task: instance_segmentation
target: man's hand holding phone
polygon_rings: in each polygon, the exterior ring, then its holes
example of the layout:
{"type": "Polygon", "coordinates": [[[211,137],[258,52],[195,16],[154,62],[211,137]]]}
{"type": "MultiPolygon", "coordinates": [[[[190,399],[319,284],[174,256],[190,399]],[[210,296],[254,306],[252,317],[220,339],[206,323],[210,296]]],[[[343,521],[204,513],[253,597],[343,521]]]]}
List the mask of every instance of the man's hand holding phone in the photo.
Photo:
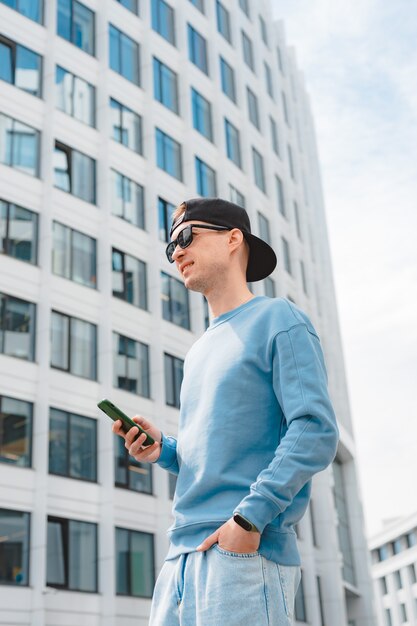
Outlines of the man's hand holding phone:
{"type": "Polygon", "coordinates": [[[132,427],[127,433],[122,429],[123,425],[121,420],[115,421],[112,427],[112,431],[116,434],[125,439],[125,446],[131,456],[140,462],[156,462],[160,456],[161,450],[161,440],[162,438],[161,431],[148,420],[142,416],[137,415],[132,418],[134,422],[138,424],[143,429],[155,440],[153,444],[146,447],[142,446],[147,437],[146,433],[142,433],[137,437],[139,430],[138,428],[132,427]]]}

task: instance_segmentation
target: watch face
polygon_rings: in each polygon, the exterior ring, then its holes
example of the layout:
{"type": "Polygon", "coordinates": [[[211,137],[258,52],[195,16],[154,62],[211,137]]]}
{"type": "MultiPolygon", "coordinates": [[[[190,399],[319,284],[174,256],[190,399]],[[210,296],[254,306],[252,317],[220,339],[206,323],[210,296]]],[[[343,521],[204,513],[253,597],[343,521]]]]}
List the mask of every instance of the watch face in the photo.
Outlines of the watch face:
{"type": "Polygon", "coordinates": [[[248,521],[238,514],[237,513],[234,517],[235,522],[243,528],[248,531],[252,530],[251,529],[251,525],[248,521]]]}

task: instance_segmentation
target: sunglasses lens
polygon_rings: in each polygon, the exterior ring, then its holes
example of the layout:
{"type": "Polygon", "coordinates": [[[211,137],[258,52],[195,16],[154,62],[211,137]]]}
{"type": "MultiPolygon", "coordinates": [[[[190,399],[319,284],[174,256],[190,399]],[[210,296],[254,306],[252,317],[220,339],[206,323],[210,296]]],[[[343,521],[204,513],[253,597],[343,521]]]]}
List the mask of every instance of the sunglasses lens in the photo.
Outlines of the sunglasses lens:
{"type": "Polygon", "coordinates": [[[172,242],[167,246],[166,250],[166,254],[169,262],[172,263],[174,262],[172,256],[175,250],[176,244],[173,242],[172,242]]]}
{"type": "Polygon", "coordinates": [[[186,227],[179,233],[178,238],[178,243],[180,247],[184,249],[190,245],[192,241],[192,228],[190,227],[186,227]]]}

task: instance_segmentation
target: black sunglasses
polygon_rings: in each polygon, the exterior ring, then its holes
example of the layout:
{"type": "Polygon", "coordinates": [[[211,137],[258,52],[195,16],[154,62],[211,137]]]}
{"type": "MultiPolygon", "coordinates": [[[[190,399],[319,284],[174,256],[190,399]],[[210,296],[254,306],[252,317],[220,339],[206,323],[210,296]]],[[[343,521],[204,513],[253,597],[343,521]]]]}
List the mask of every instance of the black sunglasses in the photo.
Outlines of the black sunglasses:
{"type": "Polygon", "coordinates": [[[185,249],[187,247],[192,243],[193,239],[193,234],[192,230],[194,227],[201,228],[209,230],[220,231],[230,230],[230,228],[223,226],[214,226],[202,224],[192,224],[187,226],[179,232],[177,239],[172,241],[167,245],[166,250],[166,254],[169,262],[171,263],[175,262],[172,256],[174,252],[177,245],[179,245],[181,249],[185,249]]]}

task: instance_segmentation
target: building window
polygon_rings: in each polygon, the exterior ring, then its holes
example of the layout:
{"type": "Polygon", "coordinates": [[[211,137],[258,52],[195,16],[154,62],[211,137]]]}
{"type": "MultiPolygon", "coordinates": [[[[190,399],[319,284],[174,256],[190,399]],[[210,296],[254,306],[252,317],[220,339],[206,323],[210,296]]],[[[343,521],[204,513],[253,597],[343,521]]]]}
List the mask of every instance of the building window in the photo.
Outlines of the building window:
{"type": "Polygon", "coordinates": [[[3,354],[31,361],[34,361],[35,355],[35,325],[36,305],[32,303],[1,293],[0,294],[0,354],[3,354]]]}
{"type": "Polygon", "coordinates": [[[320,619],[320,626],[324,626],[325,624],[324,619],[323,598],[322,589],[321,578],[320,576],[316,576],[317,587],[319,603],[320,619]]]}
{"type": "Polygon", "coordinates": [[[166,65],[153,56],[154,91],[154,96],[156,100],[160,102],[174,113],[179,114],[178,89],[178,79],[177,74],[166,65]]]}
{"type": "Polygon", "coordinates": [[[94,33],[94,12],[76,0],[58,0],[57,31],[58,35],[62,37],[89,54],[94,55],[95,50],[94,33]]]}
{"type": "Polygon", "coordinates": [[[268,219],[259,212],[258,213],[258,218],[259,236],[260,238],[269,244],[271,244],[270,231],[269,223],[268,219]]]}
{"type": "Polygon", "coordinates": [[[174,498],[177,480],[177,475],[173,474],[170,472],[168,472],[168,482],[169,498],[172,500],[174,498]]]}
{"type": "Polygon", "coordinates": [[[144,190],[142,186],[118,172],[112,169],[112,214],[142,229],[145,229],[144,190]]]}
{"type": "Polygon", "coordinates": [[[272,75],[271,70],[269,66],[265,61],[264,63],[265,78],[266,84],[266,88],[268,93],[272,100],[273,98],[274,100],[274,93],[273,88],[272,75]]]}
{"type": "Polygon", "coordinates": [[[282,102],[284,117],[284,119],[287,125],[290,126],[289,116],[288,111],[287,100],[286,95],[284,91],[282,91],[281,94],[282,98],[282,102]]]}
{"type": "Polygon", "coordinates": [[[164,353],[165,388],[165,392],[166,404],[173,407],[180,408],[180,394],[183,375],[183,371],[184,361],[171,355],[164,353]]]}
{"type": "Polygon", "coordinates": [[[312,498],[310,498],[309,506],[311,530],[313,543],[314,546],[317,547],[319,546],[317,538],[316,527],[315,514],[313,502],[312,498]]]}
{"type": "Polygon", "coordinates": [[[71,280],[79,284],[92,288],[96,288],[96,240],[78,231],[72,229],[57,222],[53,222],[53,239],[52,262],[52,270],[54,274],[71,280]]]}
{"type": "Polygon", "coordinates": [[[287,240],[283,237],[281,237],[283,255],[284,263],[284,267],[287,272],[291,275],[292,274],[291,265],[291,258],[289,244],[287,240]]]}
{"type": "Polygon", "coordinates": [[[0,396],[0,462],[6,463],[20,467],[31,467],[32,426],[33,414],[33,407],[32,403],[4,396],[0,396]]]}
{"type": "Polygon", "coordinates": [[[259,15],[259,19],[260,31],[262,39],[266,46],[268,46],[268,40],[266,23],[265,22],[261,15],[259,15]]]}
{"type": "Polygon", "coordinates": [[[223,93],[229,97],[236,104],[236,99],[235,76],[234,71],[230,65],[221,57],[220,58],[221,84],[223,93]]]}
{"type": "Polygon", "coordinates": [[[20,586],[28,586],[29,582],[29,552],[30,530],[30,514],[25,512],[11,510],[0,508],[0,536],[2,539],[0,543],[0,584],[20,586]]]}
{"type": "Polygon", "coordinates": [[[286,208],[285,199],[284,188],[282,180],[277,176],[275,176],[278,204],[278,208],[280,213],[285,217],[286,217],[286,208]]]}
{"type": "Polygon", "coordinates": [[[307,622],[307,615],[305,601],[304,587],[303,582],[302,576],[300,582],[295,598],[295,620],[302,622],[307,622]]]}
{"type": "Polygon", "coordinates": [[[275,121],[272,117],[269,118],[270,122],[271,140],[273,150],[276,155],[280,157],[279,146],[278,131],[276,122],[275,121]]]}
{"type": "Polygon", "coordinates": [[[266,194],[266,189],[264,169],[264,165],[263,158],[257,150],[252,146],[253,165],[254,171],[254,177],[256,186],[262,191],[266,194]]]}
{"type": "Polygon", "coordinates": [[[260,131],[260,118],[259,113],[258,100],[254,93],[253,93],[249,87],[247,87],[247,96],[248,108],[249,118],[252,124],[260,131]]]}
{"type": "Polygon", "coordinates": [[[241,160],[240,135],[238,130],[232,123],[225,119],[226,148],[228,158],[236,164],[240,169],[242,165],[241,160]]]}
{"type": "Polygon", "coordinates": [[[386,608],[385,611],[385,620],[386,626],[393,626],[392,623],[391,610],[388,608],[386,608]]]}
{"type": "Polygon", "coordinates": [[[147,494],[152,494],[152,466],[148,463],[140,463],[130,456],[124,444],[124,440],[120,437],[114,437],[115,465],[115,486],[125,488],[130,490],[147,494]]]}
{"type": "Polygon", "coordinates": [[[406,535],[407,548],[410,548],[416,545],[417,545],[417,534],[416,530],[414,530],[412,531],[406,535]]]}
{"type": "Polygon", "coordinates": [[[129,10],[136,15],[138,15],[138,0],[117,0],[120,4],[129,10]]]}
{"type": "Polygon", "coordinates": [[[211,103],[207,100],[197,91],[193,88],[191,88],[192,100],[193,127],[210,141],[213,141],[212,116],[211,107],[211,103]]]}
{"type": "Polygon", "coordinates": [[[248,18],[250,18],[249,5],[249,0],[239,0],[239,5],[243,12],[245,13],[248,18]]]}
{"type": "Polygon", "coordinates": [[[290,173],[291,177],[294,181],[296,180],[295,173],[293,157],[293,155],[291,147],[288,143],[287,146],[288,158],[290,173]]]}
{"type": "Polygon", "coordinates": [[[241,33],[242,37],[242,43],[243,55],[244,61],[249,68],[254,72],[255,70],[254,60],[253,49],[252,41],[250,39],[242,29],[241,33]]]}
{"type": "Polygon", "coordinates": [[[14,168],[27,174],[37,177],[39,176],[39,155],[40,133],[35,129],[12,118],[0,113],[0,163],[14,168]]]}
{"type": "Polygon", "coordinates": [[[402,571],[398,570],[394,572],[394,580],[395,578],[396,587],[398,590],[403,588],[401,572],[402,571]]]}
{"type": "Polygon", "coordinates": [[[296,227],[297,235],[301,242],[302,241],[302,237],[300,220],[299,213],[298,204],[295,200],[293,204],[294,206],[294,211],[296,227]]]}
{"type": "Polygon", "coordinates": [[[150,399],[150,379],[149,356],[149,348],[146,344],[118,334],[113,332],[113,386],[150,399]]]}
{"type": "Polygon", "coordinates": [[[97,564],[98,560],[97,539],[97,524],[48,516],[47,535],[47,578],[46,582],[48,586],[75,591],[97,592],[97,564]]]}
{"type": "Polygon", "coordinates": [[[417,582],[417,578],[415,564],[409,564],[408,566],[409,576],[411,584],[413,584],[417,582]]]}
{"type": "Polygon", "coordinates": [[[54,186],[79,198],[87,202],[94,204],[96,200],[95,186],[96,163],[94,159],[56,140],[54,155],[54,186]]]}
{"type": "Polygon", "coordinates": [[[17,259],[31,263],[36,265],[37,259],[38,219],[37,214],[29,210],[7,202],[0,199],[0,252],[17,259]]]}
{"type": "Polygon", "coordinates": [[[162,290],[161,288],[162,312],[162,316],[164,320],[171,322],[190,331],[190,317],[189,296],[188,291],[183,283],[179,280],[161,271],[162,290]]]}
{"type": "Polygon", "coordinates": [[[173,8],[163,0],[152,0],[152,28],[170,43],[175,46],[175,35],[174,12],[173,8]]]}
{"type": "Polygon", "coordinates": [[[57,102],[57,108],[78,120],[90,126],[95,127],[95,87],[89,83],[59,66],[56,66],[56,78],[55,78],[57,102]]]}
{"type": "Polygon", "coordinates": [[[230,17],[229,11],[226,10],[222,3],[218,0],[216,0],[217,25],[218,31],[231,45],[232,43],[230,17]]]}
{"type": "Polygon", "coordinates": [[[308,295],[307,281],[306,276],[305,266],[303,261],[301,259],[300,261],[300,270],[301,274],[303,291],[304,291],[305,295],[308,295]]]}
{"type": "Polygon", "coordinates": [[[110,97],[110,111],[112,132],[111,135],[113,139],[139,154],[142,154],[142,120],[139,115],[110,97]]]}
{"type": "Polygon", "coordinates": [[[54,311],[52,312],[51,337],[51,367],[65,371],[74,375],[93,380],[97,380],[97,327],[93,324],[77,318],[71,317],[54,311]]]}
{"type": "Polygon", "coordinates": [[[336,458],[332,465],[333,469],[334,483],[334,495],[335,503],[338,519],[338,523],[337,527],[338,531],[339,544],[343,559],[342,574],[344,580],[354,585],[356,584],[355,577],[355,573],[353,559],[353,551],[350,530],[347,499],[346,497],[342,463],[336,458]]]}
{"type": "Polygon", "coordinates": [[[154,543],[154,538],[152,534],[131,530],[116,528],[116,594],[122,595],[151,598],[153,591],[155,580],[154,543]]]}
{"type": "Polygon", "coordinates": [[[202,13],[204,14],[205,13],[204,6],[204,0],[190,0],[193,5],[202,13]]]}
{"type": "Polygon", "coordinates": [[[56,409],[50,409],[49,441],[49,473],[72,478],[95,482],[97,478],[97,423],[94,419],[56,409]]]}
{"type": "Polygon", "coordinates": [[[16,10],[16,11],[32,20],[42,24],[43,20],[43,0],[0,0],[0,2],[16,10]]]}
{"type": "Polygon", "coordinates": [[[384,576],[379,579],[380,581],[380,586],[382,595],[386,595],[388,592],[386,577],[384,576]]]}
{"type": "Polygon", "coordinates": [[[239,206],[243,208],[245,207],[245,199],[243,195],[231,184],[229,184],[229,194],[230,200],[239,206]]]}
{"type": "Polygon", "coordinates": [[[279,46],[277,46],[276,53],[277,51],[277,55],[278,65],[280,70],[283,75],[285,74],[284,70],[282,54],[281,50],[279,46]]]}
{"type": "Polygon", "coordinates": [[[128,80],[136,85],[140,86],[140,77],[139,62],[140,48],[139,44],[122,32],[110,24],[109,27],[109,40],[110,68],[128,80]]]}
{"type": "Polygon", "coordinates": [[[266,296],[271,298],[275,298],[276,296],[275,281],[269,277],[268,277],[264,279],[264,291],[266,296]]]}
{"type": "Polygon", "coordinates": [[[217,193],[216,188],[216,172],[203,161],[200,158],[196,157],[195,158],[197,189],[197,193],[202,196],[209,197],[216,197],[217,193]]]}
{"type": "Polygon", "coordinates": [[[208,65],[207,47],[207,43],[204,37],[197,32],[189,23],[188,25],[188,37],[189,57],[190,61],[196,65],[199,69],[207,75],[209,74],[208,65]]]}
{"type": "Polygon", "coordinates": [[[113,249],[112,254],[113,296],[114,296],[147,311],[147,288],[146,265],[143,261],[115,249],[113,249]]]}
{"type": "Polygon", "coordinates": [[[172,214],[175,209],[175,206],[167,201],[159,197],[158,200],[159,231],[159,239],[165,243],[169,243],[170,239],[170,230],[172,222],[172,214]]]}
{"type": "Polygon", "coordinates": [[[402,538],[397,538],[397,539],[393,541],[392,546],[393,550],[393,554],[395,555],[399,553],[403,550],[403,547],[402,538]]]}
{"type": "Polygon", "coordinates": [[[182,181],[182,159],[181,146],[178,142],[158,128],[156,128],[156,140],[157,162],[157,166],[178,180],[182,181]]]}
{"type": "Polygon", "coordinates": [[[0,79],[4,80],[9,83],[35,96],[41,97],[42,59],[42,57],[31,50],[0,35],[0,79]]]}
{"type": "Polygon", "coordinates": [[[404,603],[400,603],[400,613],[401,621],[402,623],[406,623],[408,620],[407,615],[406,606],[404,603]]]}

